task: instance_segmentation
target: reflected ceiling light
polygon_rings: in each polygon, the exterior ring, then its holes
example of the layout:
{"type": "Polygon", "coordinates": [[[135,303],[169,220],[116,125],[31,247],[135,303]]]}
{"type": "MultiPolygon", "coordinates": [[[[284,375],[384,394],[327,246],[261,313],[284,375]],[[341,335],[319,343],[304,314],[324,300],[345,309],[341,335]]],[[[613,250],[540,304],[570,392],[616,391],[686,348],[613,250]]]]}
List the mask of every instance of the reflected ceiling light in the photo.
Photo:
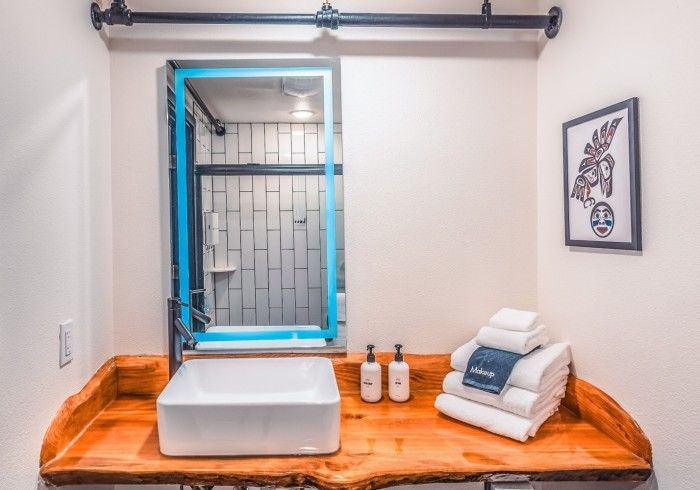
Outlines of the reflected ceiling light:
{"type": "Polygon", "coordinates": [[[300,110],[294,110],[289,113],[292,116],[298,119],[307,119],[313,116],[315,113],[314,111],[302,109],[298,109],[300,110]]]}

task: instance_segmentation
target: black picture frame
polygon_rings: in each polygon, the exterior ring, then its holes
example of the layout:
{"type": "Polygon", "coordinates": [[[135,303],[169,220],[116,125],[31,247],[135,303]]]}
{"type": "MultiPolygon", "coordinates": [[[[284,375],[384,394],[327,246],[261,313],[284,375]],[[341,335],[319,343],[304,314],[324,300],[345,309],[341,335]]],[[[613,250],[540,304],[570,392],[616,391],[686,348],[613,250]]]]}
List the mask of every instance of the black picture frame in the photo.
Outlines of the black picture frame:
{"type": "Polygon", "coordinates": [[[642,247],[640,167],[639,103],[639,99],[635,97],[610,106],[564,123],[562,127],[563,141],[563,157],[565,240],[565,246],[641,251],[642,247]],[[570,220],[570,203],[572,199],[572,184],[570,180],[569,163],[569,130],[585,123],[622,111],[627,109],[628,115],[629,175],[629,189],[630,197],[629,208],[631,239],[624,242],[601,239],[583,240],[571,238],[570,220]]]}

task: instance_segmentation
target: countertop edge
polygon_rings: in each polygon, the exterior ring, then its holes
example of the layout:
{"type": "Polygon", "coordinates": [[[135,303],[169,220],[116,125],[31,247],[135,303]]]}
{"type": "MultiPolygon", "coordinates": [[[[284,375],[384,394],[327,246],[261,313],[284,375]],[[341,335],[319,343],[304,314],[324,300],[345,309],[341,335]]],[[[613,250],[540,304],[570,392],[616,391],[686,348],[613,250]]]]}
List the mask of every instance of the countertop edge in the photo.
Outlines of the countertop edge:
{"type": "Polygon", "coordinates": [[[282,475],[220,474],[199,474],[188,471],[168,473],[104,472],[92,469],[88,470],[52,471],[49,467],[41,476],[47,484],[59,486],[81,484],[181,484],[194,485],[261,486],[272,485],[282,487],[289,487],[309,485],[321,490],[366,490],[413,484],[475,482],[516,481],[616,481],[643,482],[651,476],[652,468],[640,462],[640,467],[624,469],[615,468],[581,469],[535,472],[531,471],[489,472],[432,472],[416,474],[405,473],[376,476],[349,481],[333,482],[312,473],[298,473],[282,475]]]}

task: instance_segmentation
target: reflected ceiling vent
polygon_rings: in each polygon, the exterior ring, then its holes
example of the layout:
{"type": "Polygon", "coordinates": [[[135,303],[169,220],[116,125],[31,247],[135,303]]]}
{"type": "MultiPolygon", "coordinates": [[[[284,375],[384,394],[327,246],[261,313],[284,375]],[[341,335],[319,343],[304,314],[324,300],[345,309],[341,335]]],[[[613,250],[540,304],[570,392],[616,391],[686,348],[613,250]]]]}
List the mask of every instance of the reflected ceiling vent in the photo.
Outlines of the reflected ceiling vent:
{"type": "Polygon", "coordinates": [[[322,91],[322,78],[318,77],[283,77],[283,94],[301,98],[305,98],[317,95],[322,91]]]}

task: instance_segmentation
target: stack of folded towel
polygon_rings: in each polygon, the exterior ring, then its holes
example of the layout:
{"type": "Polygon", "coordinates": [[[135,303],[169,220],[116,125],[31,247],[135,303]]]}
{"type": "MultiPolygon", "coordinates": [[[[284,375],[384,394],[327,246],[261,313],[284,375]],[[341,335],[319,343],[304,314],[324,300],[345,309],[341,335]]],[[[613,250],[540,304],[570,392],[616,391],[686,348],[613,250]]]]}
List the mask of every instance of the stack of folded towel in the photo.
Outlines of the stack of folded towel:
{"type": "Polygon", "coordinates": [[[494,315],[487,326],[481,328],[476,338],[458,348],[451,356],[451,367],[455,370],[446,376],[443,383],[444,393],[438,396],[435,403],[437,409],[450,417],[523,442],[535,435],[541,425],[557,410],[565,392],[571,358],[570,346],[566,343],[549,344],[545,325],[537,326],[538,313],[504,308],[494,315]]]}

